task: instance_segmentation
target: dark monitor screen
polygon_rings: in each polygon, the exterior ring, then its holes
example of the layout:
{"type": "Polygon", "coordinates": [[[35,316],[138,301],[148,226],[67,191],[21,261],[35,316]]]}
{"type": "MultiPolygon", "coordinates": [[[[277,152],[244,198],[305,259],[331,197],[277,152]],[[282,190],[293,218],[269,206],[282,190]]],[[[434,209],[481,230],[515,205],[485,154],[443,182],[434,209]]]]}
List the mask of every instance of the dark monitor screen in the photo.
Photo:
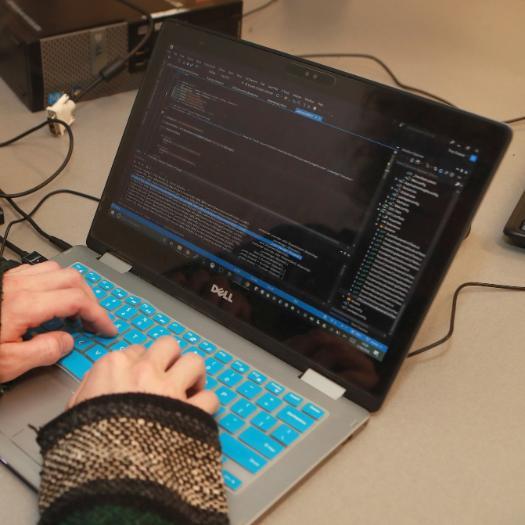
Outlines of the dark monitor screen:
{"type": "Polygon", "coordinates": [[[326,68],[180,24],[169,24],[162,34],[146,80],[140,92],[92,228],[91,241],[122,256],[149,280],[165,287],[252,340],[303,369],[312,366],[364,397],[383,397],[402,359],[507,141],[507,127],[326,68]]]}

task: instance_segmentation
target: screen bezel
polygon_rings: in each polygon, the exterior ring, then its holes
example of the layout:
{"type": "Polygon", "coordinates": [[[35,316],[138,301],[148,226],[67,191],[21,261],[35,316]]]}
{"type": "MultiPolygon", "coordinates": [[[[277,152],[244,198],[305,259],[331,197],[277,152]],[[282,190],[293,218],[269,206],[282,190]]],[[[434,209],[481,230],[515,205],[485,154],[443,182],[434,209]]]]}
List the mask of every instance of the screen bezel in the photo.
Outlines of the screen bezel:
{"type": "Polygon", "coordinates": [[[510,128],[506,125],[387,86],[280,52],[177,21],[164,23],[145,77],[134,104],[123,136],[87,239],[87,246],[101,254],[108,251],[129,263],[134,273],[292,365],[302,372],[311,367],[346,388],[345,396],[368,410],[377,410],[382,404],[456,252],[468,229],[481,200],[512,136],[510,128]],[[110,219],[105,212],[113,186],[125,165],[133,148],[134,131],[140,124],[162,62],[164,51],[170,43],[176,42],[179,37],[202,47],[219,45],[221,41],[226,45],[247,46],[258,52],[269,53],[303,67],[313,68],[323,74],[333,76],[341,82],[354,83],[356,90],[369,90],[374,97],[380,96],[392,119],[404,121],[423,128],[432,122],[432,131],[442,136],[455,136],[457,140],[476,144],[482,152],[478,166],[478,173],[465,188],[440,238],[428,263],[420,276],[416,291],[406,307],[385,357],[378,370],[379,380],[373,389],[368,389],[345,380],[282,344],[263,332],[232,316],[211,303],[160,275],[154,273],[141,264],[140,253],[146,251],[152,240],[110,219]],[[132,236],[136,244],[140,240],[141,250],[134,250],[124,240],[132,236]]]}

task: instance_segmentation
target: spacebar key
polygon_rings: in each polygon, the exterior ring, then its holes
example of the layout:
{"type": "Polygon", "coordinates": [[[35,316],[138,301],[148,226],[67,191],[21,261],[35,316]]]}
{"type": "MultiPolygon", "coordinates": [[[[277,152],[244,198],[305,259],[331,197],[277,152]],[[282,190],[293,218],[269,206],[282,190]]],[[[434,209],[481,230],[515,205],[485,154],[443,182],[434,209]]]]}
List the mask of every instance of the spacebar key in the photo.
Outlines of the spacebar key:
{"type": "Polygon", "coordinates": [[[220,436],[220,440],[222,447],[223,453],[232,460],[237,463],[251,473],[255,474],[265,466],[267,462],[262,457],[255,453],[232,437],[229,434],[223,433],[220,436]]]}

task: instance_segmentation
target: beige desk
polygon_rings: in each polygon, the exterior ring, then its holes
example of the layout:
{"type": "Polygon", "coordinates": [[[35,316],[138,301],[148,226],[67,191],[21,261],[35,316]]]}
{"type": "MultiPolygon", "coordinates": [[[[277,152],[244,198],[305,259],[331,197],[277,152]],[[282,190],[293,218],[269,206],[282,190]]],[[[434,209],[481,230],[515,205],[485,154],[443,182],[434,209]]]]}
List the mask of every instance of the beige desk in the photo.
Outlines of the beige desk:
{"type": "MultiPolygon", "coordinates": [[[[456,331],[452,341],[441,349],[406,362],[383,409],[373,417],[368,427],[276,507],[262,522],[273,525],[306,524],[525,524],[525,294],[490,291],[466,291],[461,299],[456,331]]],[[[246,20],[244,36],[248,39],[294,53],[321,51],[371,52],[382,57],[405,82],[433,91],[468,109],[500,120],[525,114],[524,32],[525,4],[524,0],[443,0],[439,2],[370,0],[282,0],[277,5],[246,20]]],[[[447,330],[451,295],[456,286],[467,279],[525,284],[525,251],[510,247],[502,241],[501,230],[519,195],[525,188],[525,124],[516,127],[513,143],[475,220],[471,234],[462,247],[416,341],[417,346],[434,340],[447,330]]],[[[82,104],[75,127],[76,147],[72,163],[51,189],[67,187],[100,194],[131,106],[133,92],[82,104]]],[[[3,188],[20,189],[41,180],[62,158],[66,143],[41,133],[21,144],[0,152],[0,183],[3,188]]],[[[73,243],[83,243],[94,211],[94,204],[66,196],[51,200],[38,215],[41,225],[73,243]]],[[[12,525],[32,524],[37,520],[34,494],[6,470],[0,468],[0,523],[12,525]]],[[[43,116],[30,114],[0,80],[0,137],[10,136],[39,122],[43,116]]],[[[380,81],[389,82],[384,72],[370,62],[344,59],[329,61],[334,65],[380,81]]],[[[33,247],[50,256],[56,252],[24,225],[15,228],[12,239],[27,248],[33,247]]],[[[36,196],[19,201],[28,209],[37,201],[36,196]]],[[[247,0],[248,9],[260,3],[247,0]]]]}

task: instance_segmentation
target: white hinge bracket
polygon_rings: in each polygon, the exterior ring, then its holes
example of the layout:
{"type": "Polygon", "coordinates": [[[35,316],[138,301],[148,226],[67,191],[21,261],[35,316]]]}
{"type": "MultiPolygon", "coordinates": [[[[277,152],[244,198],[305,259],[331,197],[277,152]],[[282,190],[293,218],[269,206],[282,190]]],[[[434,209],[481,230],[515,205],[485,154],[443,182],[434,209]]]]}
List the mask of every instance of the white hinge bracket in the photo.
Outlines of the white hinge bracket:
{"type": "Polygon", "coordinates": [[[123,274],[128,272],[131,270],[132,266],[115,256],[108,252],[106,252],[100,257],[100,261],[119,273],[123,274]]]}
{"type": "Polygon", "coordinates": [[[341,398],[345,394],[345,389],[336,383],[328,379],[322,375],[312,369],[308,369],[301,377],[302,380],[311,386],[315,388],[334,400],[341,398]]]}

